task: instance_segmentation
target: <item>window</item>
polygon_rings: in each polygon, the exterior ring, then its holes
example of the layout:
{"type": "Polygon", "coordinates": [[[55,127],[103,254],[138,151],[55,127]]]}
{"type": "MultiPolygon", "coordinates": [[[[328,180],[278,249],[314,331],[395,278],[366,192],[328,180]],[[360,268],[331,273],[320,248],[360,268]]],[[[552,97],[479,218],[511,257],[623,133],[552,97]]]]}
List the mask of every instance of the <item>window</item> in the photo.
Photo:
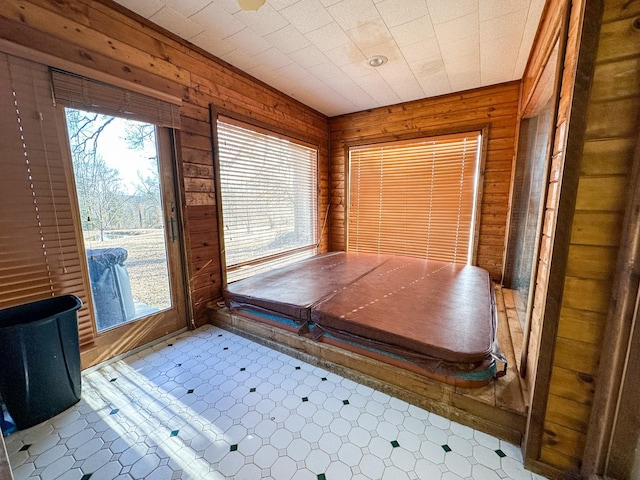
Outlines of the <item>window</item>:
{"type": "Polygon", "coordinates": [[[313,255],[317,246],[316,233],[317,205],[317,149],[227,118],[218,118],[217,125],[218,162],[222,210],[227,283],[313,255]]]}
{"type": "MultiPolygon", "coordinates": [[[[87,242],[80,225],[106,218],[84,208],[79,216],[73,184],[85,188],[85,198],[98,203],[102,202],[102,184],[110,178],[119,185],[109,198],[119,204],[140,200],[133,209],[136,226],[148,227],[156,237],[161,220],[157,208],[146,210],[158,197],[142,199],[138,191],[144,186],[151,188],[157,185],[149,179],[154,175],[139,165],[129,165],[140,169],[141,176],[134,175],[138,189],[105,164],[100,179],[88,174],[86,179],[75,178],[69,156],[69,144],[65,134],[65,105],[101,113],[81,116],[77,110],[67,110],[68,115],[80,121],[95,117],[103,120],[100,126],[85,124],[86,145],[97,141],[97,130],[105,126],[114,127],[116,120],[101,114],[125,117],[130,125],[134,119],[150,122],[144,132],[156,131],[158,143],[157,155],[142,148],[140,155],[157,156],[163,163],[163,178],[168,177],[167,170],[171,170],[171,156],[162,153],[171,151],[170,128],[179,128],[179,105],[48,68],[48,66],[0,52],[0,121],[3,133],[0,137],[0,157],[2,161],[2,185],[0,195],[0,308],[67,294],[78,295],[84,304],[78,313],[78,325],[83,364],[107,358],[184,326],[184,300],[179,261],[180,253],[178,242],[173,238],[169,243],[174,274],[171,278],[172,308],[155,297],[158,289],[153,290],[154,298],[144,298],[126,311],[144,315],[138,308],[140,302],[161,310],[149,324],[156,328],[140,328],[136,334],[127,336],[123,330],[107,332],[98,338],[95,322],[95,306],[99,301],[90,281],[94,278],[89,270],[83,246],[98,247],[98,239],[116,243],[115,228],[128,235],[134,225],[126,222],[133,208],[105,211],[113,214],[111,224],[100,222],[99,233],[87,242]],[[155,128],[158,124],[167,128],[155,128]]],[[[101,156],[119,149],[112,140],[107,149],[88,148],[83,152],[97,160],[86,165],[99,166],[101,156]]],[[[142,274],[144,283],[156,285],[147,268],[142,274]]],[[[165,189],[162,196],[166,205],[173,197],[165,189]]],[[[129,277],[120,275],[118,286],[126,286],[129,277]]],[[[149,256],[156,251],[145,244],[143,252],[149,256]]],[[[158,270],[155,257],[146,263],[158,270]]],[[[103,130],[100,142],[107,141],[107,132],[103,130]]],[[[144,265],[134,265],[131,261],[128,266],[141,270],[144,265]]],[[[147,163],[157,164],[156,159],[146,158],[147,163]]],[[[164,218],[171,220],[175,217],[165,213],[164,218]]],[[[118,308],[127,306],[118,301],[118,308]]],[[[170,288],[165,280],[165,292],[170,288]]]]}
{"type": "Polygon", "coordinates": [[[65,111],[80,218],[97,328],[98,333],[123,324],[171,308],[172,304],[161,182],[156,126],[148,123],[66,107],[65,111]]]}
{"type": "Polygon", "coordinates": [[[473,248],[473,232],[479,168],[480,131],[434,138],[354,147],[349,150],[349,206],[347,224],[347,249],[351,251],[403,255],[461,263],[471,263],[473,248]]]}
{"type": "Polygon", "coordinates": [[[110,356],[121,353],[126,339],[130,349],[143,339],[126,335],[134,329],[147,330],[146,341],[184,326],[184,291],[180,258],[181,252],[177,231],[177,219],[171,138],[173,130],[180,129],[180,113],[178,104],[81,76],[53,69],[51,73],[51,81],[59,115],[59,130],[67,134],[69,176],[73,178],[68,188],[78,215],[76,226],[84,247],[83,251],[97,332],[102,335],[98,346],[99,354],[110,356]],[[109,345],[114,338],[119,338],[118,345],[109,345]],[[151,334],[151,325],[160,327],[151,334]]]}

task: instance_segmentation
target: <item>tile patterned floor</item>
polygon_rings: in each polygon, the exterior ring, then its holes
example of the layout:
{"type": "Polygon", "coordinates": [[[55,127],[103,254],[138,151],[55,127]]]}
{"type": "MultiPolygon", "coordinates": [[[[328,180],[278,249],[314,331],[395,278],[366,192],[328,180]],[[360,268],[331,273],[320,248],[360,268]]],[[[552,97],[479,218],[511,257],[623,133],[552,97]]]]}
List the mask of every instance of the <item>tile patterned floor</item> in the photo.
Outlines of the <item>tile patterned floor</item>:
{"type": "Polygon", "coordinates": [[[5,438],[15,478],[82,480],[127,479],[232,479],[319,480],[367,479],[490,480],[539,480],[544,478],[524,470],[518,447],[435,415],[412,405],[210,325],[181,335],[83,376],[83,398],[76,406],[40,425],[5,438]]]}

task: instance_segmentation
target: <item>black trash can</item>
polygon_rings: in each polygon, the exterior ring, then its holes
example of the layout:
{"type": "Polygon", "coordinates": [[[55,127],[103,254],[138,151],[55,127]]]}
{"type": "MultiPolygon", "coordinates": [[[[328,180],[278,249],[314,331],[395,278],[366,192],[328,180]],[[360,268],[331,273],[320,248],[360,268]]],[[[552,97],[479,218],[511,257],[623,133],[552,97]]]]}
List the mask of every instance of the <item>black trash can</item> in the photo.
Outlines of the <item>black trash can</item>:
{"type": "Polygon", "coordinates": [[[120,325],[132,319],[135,314],[135,309],[129,276],[125,263],[128,253],[126,249],[119,247],[114,248],[92,249],[87,249],[87,257],[97,326],[99,331],[120,325]]]}
{"type": "Polygon", "coordinates": [[[81,397],[81,378],[77,312],[83,303],[74,295],[65,295],[0,310],[0,391],[6,406],[18,429],[25,429],[51,418],[77,403],[81,397]]]}

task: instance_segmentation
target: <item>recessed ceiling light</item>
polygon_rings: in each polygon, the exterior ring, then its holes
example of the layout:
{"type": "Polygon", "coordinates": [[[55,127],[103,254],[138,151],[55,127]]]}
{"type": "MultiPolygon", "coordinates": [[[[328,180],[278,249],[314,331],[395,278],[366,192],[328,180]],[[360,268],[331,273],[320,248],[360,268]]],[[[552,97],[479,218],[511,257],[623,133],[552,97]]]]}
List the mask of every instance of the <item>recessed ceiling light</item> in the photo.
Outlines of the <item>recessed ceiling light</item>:
{"type": "Polygon", "coordinates": [[[388,61],[388,58],[382,55],[377,55],[370,57],[367,61],[368,64],[373,67],[378,67],[384,64],[388,61]]]}

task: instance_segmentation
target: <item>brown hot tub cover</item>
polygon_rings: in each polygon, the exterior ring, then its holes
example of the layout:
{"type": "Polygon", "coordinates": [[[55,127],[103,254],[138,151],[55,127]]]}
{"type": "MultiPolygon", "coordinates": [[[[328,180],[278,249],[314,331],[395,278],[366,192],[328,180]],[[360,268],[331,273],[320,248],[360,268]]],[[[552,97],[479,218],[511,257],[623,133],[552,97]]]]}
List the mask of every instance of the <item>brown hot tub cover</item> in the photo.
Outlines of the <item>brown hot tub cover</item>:
{"type": "Polygon", "coordinates": [[[496,319],[492,288],[488,273],[477,267],[406,257],[356,253],[334,252],[316,256],[301,262],[229,284],[224,292],[227,304],[232,310],[254,319],[301,333],[311,332],[312,338],[417,371],[456,385],[460,379],[472,386],[486,384],[496,372],[495,358],[502,360],[496,344],[496,319]]]}
{"type": "Polygon", "coordinates": [[[304,322],[309,320],[312,306],[330,296],[372,270],[390,258],[390,256],[337,252],[314,256],[314,257],[229,284],[224,291],[225,299],[236,307],[254,307],[292,319],[304,322]]]}
{"type": "Polygon", "coordinates": [[[471,363],[482,361],[492,354],[495,332],[492,301],[490,296],[491,286],[487,272],[477,267],[405,257],[392,258],[313,308],[311,318],[314,323],[331,331],[341,331],[451,362],[471,363]]]}

